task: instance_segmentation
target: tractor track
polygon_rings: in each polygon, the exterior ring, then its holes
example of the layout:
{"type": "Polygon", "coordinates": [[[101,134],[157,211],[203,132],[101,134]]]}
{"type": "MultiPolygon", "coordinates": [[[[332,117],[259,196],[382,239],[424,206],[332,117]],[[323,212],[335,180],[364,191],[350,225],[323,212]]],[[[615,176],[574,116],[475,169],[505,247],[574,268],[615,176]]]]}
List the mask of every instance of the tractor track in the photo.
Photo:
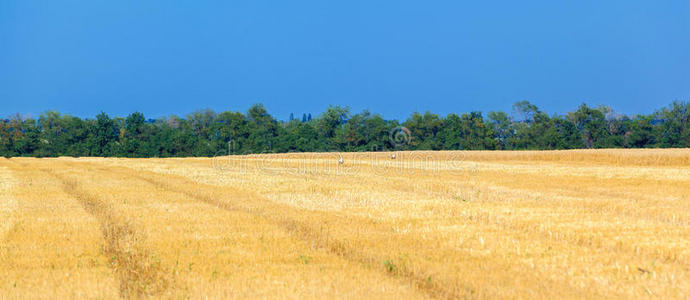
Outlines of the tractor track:
{"type": "MultiPolygon", "coordinates": [[[[290,234],[305,242],[310,243],[313,247],[325,250],[346,260],[374,267],[389,276],[402,278],[413,284],[421,291],[433,298],[458,299],[465,298],[472,293],[470,286],[446,285],[441,282],[429,280],[429,275],[425,274],[425,270],[409,269],[402,266],[397,266],[393,269],[388,268],[384,263],[390,257],[378,257],[369,255],[330,235],[329,231],[318,225],[283,214],[278,215],[269,212],[274,210],[267,209],[261,206],[269,206],[281,210],[293,211],[296,209],[283,205],[274,203],[256,194],[251,195],[251,200],[255,205],[242,204],[238,201],[225,201],[211,194],[207,190],[218,190],[220,187],[200,183],[175,175],[165,175],[165,179],[159,178],[164,175],[151,172],[144,172],[125,167],[109,167],[107,171],[112,172],[119,168],[119,172],[146,182],[160,189],[181,194],[224,210],[242,212],[264,219],[278,226],[290,234]],[[194,189],[182,187],[191,185],[199,188],[194,189]],[[169,181],[176,180],[178,185],[169,181]]],[[[245,195],[250,198],[244,191],[234,190],[232,195],[245,195]]],[[[223,192],[227,195],[229,188],[223,187],[223,192]]],[[[93,168],[101,169],[101,166],[93,168]]]]}
{"type": "Polygon", "coordinates": [[[84,210],[96,218],[100,225],[105,242],[104,251],[111,258],[110,265],[119,280],[119,290],[121,298],[138,298],[162,294],[170,285],[170,280],[159,263],[153,263],[148,260],[151,256],[149,249],[142,245],[146,238],[139,232],[126,220],[115,213],[111,207],[98,199],[98,197],[80,188],[78,181],[67,177],[49,169],[40,169],[44,172],[57,179],[61,184],[66,193],[78,200],[84,210]]]}

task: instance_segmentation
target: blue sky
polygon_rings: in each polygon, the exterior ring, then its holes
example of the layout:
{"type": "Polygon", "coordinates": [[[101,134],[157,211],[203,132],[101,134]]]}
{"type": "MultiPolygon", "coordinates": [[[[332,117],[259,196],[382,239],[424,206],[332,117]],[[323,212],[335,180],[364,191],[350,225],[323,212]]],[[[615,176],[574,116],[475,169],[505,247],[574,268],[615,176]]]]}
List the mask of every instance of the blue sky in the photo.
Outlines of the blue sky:
{"type": "Polygon", "coordinates": [[[66,0],[62,1],[0,0],[0,117],[17,112],[37,116],[45,109],[91,118],[101,110],[120,117],[139,110],[149,118],[172,114],[183,115],[201,108],[244,111],[259,101],[278,119],[287,119],[290,113],[320,113],[329,105],[350,106],[354,112],[367,108],[388,118],[405,119],[411,112],[430,110],[437,113],[501,110],[510,111],[512,103],[527,99],[550,113],[565,113],[581,103],[606,104],[623,113],[649,113],[676,100],[690,100],[690,2],[685,0],[663,1],[489,1],[466,3],[459,1],[260,1],[66,0]]]}

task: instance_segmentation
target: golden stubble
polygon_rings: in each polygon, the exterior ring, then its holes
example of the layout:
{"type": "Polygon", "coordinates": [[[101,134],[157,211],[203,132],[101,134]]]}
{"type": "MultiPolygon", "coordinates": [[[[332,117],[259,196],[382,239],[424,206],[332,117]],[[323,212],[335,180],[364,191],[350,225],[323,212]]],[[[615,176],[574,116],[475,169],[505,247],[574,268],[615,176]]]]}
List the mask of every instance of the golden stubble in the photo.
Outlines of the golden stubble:
{"type": "Polygon", "coordinates": [[[0,167],[0,240],[4,240],[6,234],[15,223],[18,203],[14,196],[11,194],[13,189],[17,183],[10,170],[6,167],[0,167]]]}
{"type": "MultiPolygon", "coordinates": [[[[4,298],[97,298],[110,299],[118,297],[117,282],[109,265],[108,257],[103,253],[104,239],[100,232],[97,220],[83,209],[78,201],[62,190],[60,182],[31,165],[18,163],[14,161],[0,160],[0,168],[10,171],[13,181],[9,195],[16,203],[13,220],[9,229],[0,241],[0,294],[4,298]]],[[[7,198],[2,198],[4,205],[7,198]]]]}
{"type": "MultiPolygon", "coordinates": [[[[643,297],[686,298],[690,293],[689,263],[690,247],[690,149],[598,150],[498,152],[481,151],[398,152],[394,161],[388,153],[343,153],[344,165],[336,162],[342,154],[322,153],[238,156],[215,158],[164,159],[68,158],[35,160],[23,159],[24,169],[54,168],[56,177],[63,178],[64,189],[88,214],[90,202],[99,203],[112,215],[113,224],[128,224],[145,265],[157,266],[151,280],[162,287],[134,295],[183,296],[287,297],[504,298],[636,298],[643,297]]],[[[89,213],[102,221],[103,212],[89,213]]],[[[124,278],[112,267],[115,278],[124,278]]]]}

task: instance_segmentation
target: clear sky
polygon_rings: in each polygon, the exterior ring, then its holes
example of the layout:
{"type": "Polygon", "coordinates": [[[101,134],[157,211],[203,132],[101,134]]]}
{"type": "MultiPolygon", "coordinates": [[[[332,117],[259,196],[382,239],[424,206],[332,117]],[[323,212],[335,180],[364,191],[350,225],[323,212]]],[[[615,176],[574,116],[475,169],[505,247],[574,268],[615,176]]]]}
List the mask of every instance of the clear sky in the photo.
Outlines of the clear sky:
{"type": "Polygon", "coordinates": [[[88,0],[0,0],[0,117],[18,112],[36,117],[46,109],[91,118],[102,110],[117,117],[141,110],[148,118],[173,114],[184,115],[197,109],[246,111],[252,103],[263,103],[272,115],[285,120],[292,111],[299,117],[303,112],[320,113],[329,105],[349,106],[356,112],[367,108],[388,118],[405,119],[411,112],[428,110],[444,115],[451,112],[510,110],[513,102],[527,99],[552,114],[573,110],[579,103],[606,104],[623,113],[649,113],[676,100],[690,100],[690,0],[651,1],[647,0],[579,1],[379,1],[373,0],[315,1],[88,0]]]}

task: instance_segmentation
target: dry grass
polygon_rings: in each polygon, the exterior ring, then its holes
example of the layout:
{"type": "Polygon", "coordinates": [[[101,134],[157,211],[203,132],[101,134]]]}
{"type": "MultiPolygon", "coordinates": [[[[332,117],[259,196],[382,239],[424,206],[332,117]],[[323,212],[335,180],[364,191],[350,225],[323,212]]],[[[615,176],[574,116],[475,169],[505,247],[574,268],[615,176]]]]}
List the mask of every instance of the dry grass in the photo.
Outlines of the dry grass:
{"type": "Polygon", "coordinates": [[[0,167],[0,241],[5,241],[6,235],[16,222],[16,217],[18,205],[17,200],[13,197],[12,192],[17,183],[8,167],[0,167]]]}
{"type": "Polygon", "coordinates": [[[13,187],[9,190],[3,188],[1,199],[4,207],[9,203],[14,203],[14,217],[3,220],[9,228],[6,234],[0,235],[0,295],[4,298],[116,298],[118,287],[107,257],[103,251],[104,239],[100,232],[97,220],[83,210],[79,203],[62,190],[60,182],[32,166],[2,160],[3,180],[7,180],[7,171],[11,172],[13,187]]]}
{"type": "Polygon", "coordinates": [[[0,249],[0,295],[51,295],[99,297],[171,297],[392,298],[636,298],[645,297],[690,298],[690,149],[670,150],[619,150],[524,152],[404,152],[391,161],[389,153],[343,154],[345,164],[337,164],[338,154],[290,154],[216,158],[164,159],[104,159],[98,158],[22,159],[0,160],[0,215],[6,216],[0,249]],[[56,276],[60,272],[70,272],[70,278],[56,276]],[[59,266],[55,272],[45,265],[59,266]],[[98,261],[89,265],[82,260],[98,261]]]}

